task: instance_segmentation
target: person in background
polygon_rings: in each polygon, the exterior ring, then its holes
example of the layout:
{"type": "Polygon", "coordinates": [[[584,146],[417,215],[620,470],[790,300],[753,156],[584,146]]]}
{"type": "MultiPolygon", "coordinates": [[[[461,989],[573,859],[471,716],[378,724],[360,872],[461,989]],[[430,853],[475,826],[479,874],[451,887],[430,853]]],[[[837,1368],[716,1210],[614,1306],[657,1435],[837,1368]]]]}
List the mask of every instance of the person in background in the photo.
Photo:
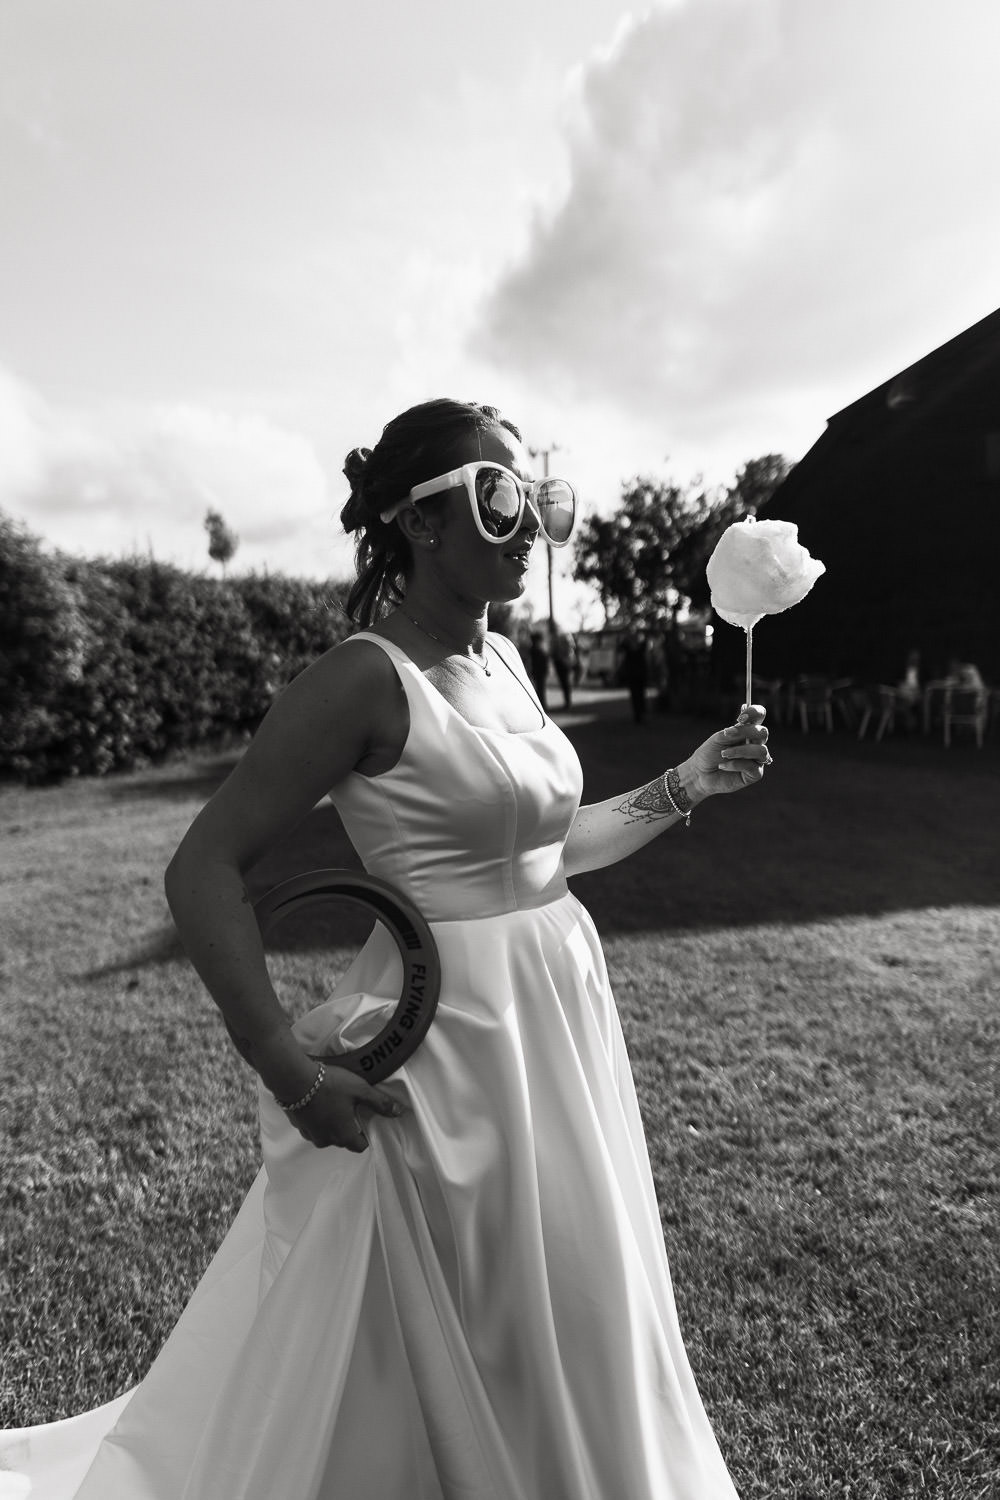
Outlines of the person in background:
{"type": "Polygon", "coordinates": [[[919,650],[913,649],[908,654],[903,678],[899,682],[896,689],[896,703],[904,714],[907,729],[915,729],[918,724],[918,712],[921,701],[920,666],[921,659],[919,650]]]}
{"type": "Polygon", "coordinates": [[[897,687],[897,693],[903,701],[915,703],[919,700],[921,691],[920,682],[920,652],[914,649],[910,651],[907,657],[904,675],[897,687]]]}
{"type": "Polygon", "coordinates": [[[549,653],[545,643],[543,632],[539,627],[531,631],[530,654],[530,675],[543,711],[547,713],[546,686],[549,668],[549,653]]]}
{"type": "Polygon", "coordinates": [[[648,667],[645,638],[634,626],[630,626],[620,646],[620,675],[630,694],[633,719],[636,724],[644,722],[646,707],[646,692],[648,680],[648,667]]]}
{"type": "Polygon", "coordinates": [[[530,675],[530,651],[531,647],[530,634],[530,627],[525,621],[519,621],[514,638],[521,660],[526,672],[530,675]]]}
{"type": "Polygon", "coordinates": [[[955,657],[949,661],[946,679],[948,685],[955,688],[971,690],[981,690],[986,686],[981,673],[976,665],[968,662],[964,663],[955,657]]]}
{"type": "Polygon", "coordinates": [[[568,712],[572,707],[572,691],[576,654],[575,645],[572,635],[560,631],[554,622],[550,622],[550,649],[551,657],[563,696],[564,707],[568,712]]]}

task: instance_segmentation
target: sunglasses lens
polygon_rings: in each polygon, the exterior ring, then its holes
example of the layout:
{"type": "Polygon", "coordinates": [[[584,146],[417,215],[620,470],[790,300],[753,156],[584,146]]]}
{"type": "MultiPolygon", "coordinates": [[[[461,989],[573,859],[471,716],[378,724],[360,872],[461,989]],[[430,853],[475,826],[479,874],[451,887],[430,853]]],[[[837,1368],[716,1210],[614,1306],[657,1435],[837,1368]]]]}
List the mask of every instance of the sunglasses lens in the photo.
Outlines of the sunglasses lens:
{"type": "Polygon", "coordinates": [[[576,514],[576,496],[572,487],[563,480],[542,481],[536,488],[534,495],[542,528],[549,540],[558,545],[567,542],[573,530],[576,514]]]}
{"type": "Polygon", "coordinates": [[[499,469],[486,467],[478,470],[475,477],[476,499],[480,516],[488,535],[505,539],[514,533],[520,519],[521,505],[519,492],[511,478],[499,469]]]}

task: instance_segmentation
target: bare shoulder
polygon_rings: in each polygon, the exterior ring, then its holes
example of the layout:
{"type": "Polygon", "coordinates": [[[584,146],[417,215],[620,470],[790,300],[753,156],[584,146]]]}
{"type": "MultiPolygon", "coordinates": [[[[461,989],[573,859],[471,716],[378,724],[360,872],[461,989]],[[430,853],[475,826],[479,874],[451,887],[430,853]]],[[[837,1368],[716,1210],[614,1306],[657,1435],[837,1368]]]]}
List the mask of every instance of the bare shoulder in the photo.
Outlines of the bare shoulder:
{"type": "Polygon", "coordinates": [[[192,848],[209,849],[232,859],[242,870],[250,867],[271,844],[297,824],[331,789],[353,771],[399,758],[408,728],[403,691],[391,660],[376,644],[358,640],[332,647],[289,683],[275,701],[234,770],[202,810],[186,839],[192,848]]]}
{"type": "Polygon", "coordinates": [[[372,640],[350,639],[330,648],[289,684],[277,700],[271,713],[287,719],[304,733],[320,736],[322,742],[340,744],[337,769],[343,775],[376,744],[391,738],[399,719],[399,706],[405,699],[396,668],[387,653],[372,640]],[[343,765],[344,751],[355,756],[350,766],[343,765]]]}
{"type": "Polygon", "coordinates": [[[310,691],[322,693],[332,692],[338,695],[354,692],[379,695],[383,693],[393,699],[398,689],[398,674],[387,652],[369,638],[351,637],[329,649],[313,662],[296,680],[309,679],[306,685],[310,691]]]}

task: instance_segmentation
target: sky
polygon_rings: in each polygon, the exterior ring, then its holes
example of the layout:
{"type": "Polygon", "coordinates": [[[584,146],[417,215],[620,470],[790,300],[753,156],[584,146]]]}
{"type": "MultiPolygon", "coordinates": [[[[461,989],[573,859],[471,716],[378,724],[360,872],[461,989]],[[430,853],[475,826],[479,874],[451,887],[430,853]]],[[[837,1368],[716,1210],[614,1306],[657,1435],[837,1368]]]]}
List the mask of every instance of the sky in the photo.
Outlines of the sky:
{"type": "MultiPolygon", "coordinates": [[[[1000,7],[992,0],[673,0],[629,10],[615,0],[367,0],[0,0],[0,507],[51,546],[92,556],[141,552],[210,572],[203,514],[218,508],[241,539],[233,566],[332,578],[351,574],[351,546],[339,527],[343,459],[407,406],[442,394],[496,404],[581,492],[585,510],[612,511],[624,480],[637,473],[726,485],[746,459],[773,451],[801,458],[835,412],[1000,305],[999,87],[1000,7]]],[[[588,595],[568,581],[569,555],[556,556],[557,606],[572,626],[595,621],[588,595]]],[[[545,559],[535,550],[527,595],[545,614],[545,559]]]]}

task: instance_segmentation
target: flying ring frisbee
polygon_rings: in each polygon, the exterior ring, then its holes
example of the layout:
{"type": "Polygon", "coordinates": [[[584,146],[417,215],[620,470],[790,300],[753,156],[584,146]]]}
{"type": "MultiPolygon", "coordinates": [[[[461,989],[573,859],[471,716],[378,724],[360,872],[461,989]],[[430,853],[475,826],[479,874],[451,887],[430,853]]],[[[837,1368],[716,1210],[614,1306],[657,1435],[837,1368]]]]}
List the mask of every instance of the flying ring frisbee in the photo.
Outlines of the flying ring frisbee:
{"type": "Polygon", "coordinates": [[[374,1038],[355,1049],[321,1056],[324,1062],[349,1069],[370,1083],[379,1083],[401,1066],[415,1051],[431,1026],[440,990],[440,959],[430,927],[416,907],[392,886],[364,872],[326,867],[290,878],[269,890],[254,903],[254,911],[264,940],[285,915],[331,899],[345,900],[375,915],[396,943],[403,964],[403,981],[399,1001],[391,1017],[374,1038]]]}

